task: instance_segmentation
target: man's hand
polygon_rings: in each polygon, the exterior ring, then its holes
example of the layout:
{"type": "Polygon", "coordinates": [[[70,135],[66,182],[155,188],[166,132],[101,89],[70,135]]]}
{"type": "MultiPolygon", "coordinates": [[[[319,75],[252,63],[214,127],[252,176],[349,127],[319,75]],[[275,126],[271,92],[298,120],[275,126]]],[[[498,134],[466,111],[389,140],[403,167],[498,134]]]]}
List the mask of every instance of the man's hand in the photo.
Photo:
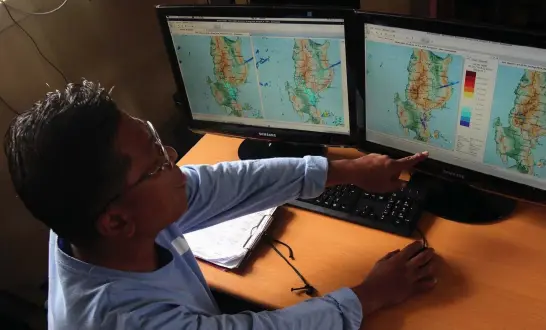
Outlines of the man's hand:
{"type": "Polygon", "coordinates": [[[354,184],[363,189],[369,192],[380,193],[395,191],[403,187],[404,181],[399,180],[399,177],[403,171],[408,170],[428,157],[428,151],[404,158],[398,160],[394,160],[385,155],[371,154],[352,160],[339,160],[330,162],[328,174],[327,185],[346,184],[354,184]]]}
{"type": "Polygon", "coordinates": [[[391,252],[377,262],[363,283],[353,289],[361,302],[364,316],[368,315],[382,308],[400,303],[415,294],[427,291],[433,288],[437,281],[434,275],[434,267],[436,254],[433,249],[427,248],[423,250],[423,246],[421,242],[415,242],[405,247],[402,251],[398,250],[391,252]]]}

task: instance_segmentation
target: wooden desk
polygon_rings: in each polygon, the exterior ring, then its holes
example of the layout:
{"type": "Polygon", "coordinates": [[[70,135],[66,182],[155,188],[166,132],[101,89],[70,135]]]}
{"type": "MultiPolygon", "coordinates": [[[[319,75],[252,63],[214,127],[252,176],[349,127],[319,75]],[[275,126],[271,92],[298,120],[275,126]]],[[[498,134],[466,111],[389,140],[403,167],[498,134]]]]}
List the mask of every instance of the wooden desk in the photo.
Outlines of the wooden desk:
{"type": "MultiPolygon", "coordinates": [[[[439,270],[439,283],[434,291],[411,300],[397,307],[382,311],[366,320],[364,329],[439,329],[443,330],[530,329],[546,329],[546,209],[521,202],[512,217],[499,223],[488,225],[468,225],[456,223],[426,214],[419,224],[431,245],[445,259],[439,270]]],[[[293,263],[311,283],[323,294],[345,286],[351,287],[361,282],[377,260],[387,252],[407,245],[411,240],[291,207],[282,207],[271,229],[271,235],[287,243],[293,248],[296,259],[293,263]]],[[[263,243],[255,252],[245,267],[237,272],[226,272],[201,262],[201,267],[210,286],[223,291],[272,308],[281,308],[303,301],[308,297],[290,292],[290,288],[300,286],[302,282],[274,251],[263,243]]],[[[236,159],[240,139],[206,135],[178,164],[207,164],[236,159]]],[[[330,148],[329,157],[356,157],[360,154],[352,149],[330,148]]]]}

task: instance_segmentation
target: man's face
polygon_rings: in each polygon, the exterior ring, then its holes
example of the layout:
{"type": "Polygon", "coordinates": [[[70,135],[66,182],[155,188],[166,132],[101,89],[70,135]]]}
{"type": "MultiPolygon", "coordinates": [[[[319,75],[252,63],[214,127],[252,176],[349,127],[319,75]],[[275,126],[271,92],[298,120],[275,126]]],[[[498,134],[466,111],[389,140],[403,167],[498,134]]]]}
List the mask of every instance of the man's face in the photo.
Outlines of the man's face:
{"type": "MultiPolygon", "coordinates": [[[[187,210],[186,178],[176,165],[171,166],[163,152],[163,148],[150,127],[143,121],[122,114],[117,140],[118,147],[123,154],[131,159],[131,165],[126,178],[126,188],[105,214],[99,218],[98,228],[102,236],[127,239],[140,238],[155,238],[160,231],[178,219],[187,210]]],[[[176,162],[176,152],[171,148],[165,148],[171,162],[176,162]]]]}

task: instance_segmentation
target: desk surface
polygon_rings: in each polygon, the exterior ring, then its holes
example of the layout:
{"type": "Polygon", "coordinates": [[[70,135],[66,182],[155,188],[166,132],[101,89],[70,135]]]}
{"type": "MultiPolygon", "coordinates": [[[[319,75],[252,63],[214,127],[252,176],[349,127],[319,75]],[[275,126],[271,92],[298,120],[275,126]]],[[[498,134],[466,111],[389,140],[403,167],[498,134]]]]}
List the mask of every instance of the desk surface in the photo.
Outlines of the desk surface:
{"type": "MultiPolygon", "coordinates": [[[[507,220],[491,225],[468,225],[452,222],[426,213],[419,224],[430,244],[443,258],[439,271],[439,283],[433,292],[414,298],[402,305],[379,312],[366,321],[365,329],[439,329],[443,330],[500,329],[546,329],[546,208],[521,202],[514,214],[507,220]]],[[[281,207],[270,231],[273,236],[287,243],[293,248],[296,259],[293,263],[322,295],[345,286],[351,287],[361,282],[377,260],[387,252],[404,246],[412,240],[291,207],[281,207]]],[[[274,308],[284,307],[306,300],[306,296],[290,292],[291,287],[300,286],[300,280],[278,255],[265,244],[261,244],[244,267],[234,272],[223,271],[205,263],[199,263],[210,286],[257,303],[274,308]]],[[[240,139],[206,135],[178,164],[211,164],[222,161],[236,160],[240,139]]],[[[352,149],[330,148],[329,158],[356,157],[360,154],[352,149]]]]}

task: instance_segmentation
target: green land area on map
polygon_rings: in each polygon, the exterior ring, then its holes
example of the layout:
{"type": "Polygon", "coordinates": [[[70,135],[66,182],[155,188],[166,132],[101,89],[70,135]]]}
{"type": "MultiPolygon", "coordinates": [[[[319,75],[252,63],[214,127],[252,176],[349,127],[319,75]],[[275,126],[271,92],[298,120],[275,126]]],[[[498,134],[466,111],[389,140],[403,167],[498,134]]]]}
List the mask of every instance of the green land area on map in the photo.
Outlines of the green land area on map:
{"type": "Polygon", "coordinates": [[[503,125],[501,117],[492,118],[492,127],[494,134],[494,139],[496,146],[496,154],[506,166],[511,158],[516,164],[510,167],[522,173],[532,175],[537,175],[535,168],[544,168],[546,155],[544,146],[540,144],[540,139],[546,136],[546,73],[538,71],[524,69],[518,85],[514,92],[515,96],[512,107],[508,114],[508,125],[503,125]]]}
{"type": "MultiPolygon", "coordinates": [[[[333,116],[332,112],[320,110],[318,104],[321,97],[321,93],[330,87],[334,78],[334,70],[329,61],[328,56],[328,51],[331,43],[328,40],[321,44],[309,39],[295,39],[294,42],[292,58],[294,62],[294,76],[292,82],[286,81],[285,87],[294,111],[303,119],[310,123],[323,125],[325,118],[333,116]]],[[[337,122],[333,125],[343,125],[342,117],[338,117],[337,122]]]]}
{"type": "Polygon", "coordinates": [[[398,93],[395,93],[394,100],[397,107],[397,113],[400,124],[408,135],[411,130],[415,135],[415,139],[424,142],[429,142],[430,138],[440,139],[444,138],[440,130],[431,130],[429,122],[433,114],[433,110],[445,108],[453,93],[453,87],[449,86],[448,69],[453,57],[449,55],[443,58],[436,55],[431,51],[414,48],[408,66],[408,81],[405,92],[405,99],[403,100],[398,93]]]}
{"type": "MultiPolygon", "coordinates": [[[[213,62],[214,80],[207,76],[206,80],[217,103],[225,108],[228,115],[242,117],[246,111],[253,111],[252,107],[249,103],[240,104],[238,100],[239,87],[246,83],[249,72],[249,65],[243,58],[241,46],[241,38],[231,39],[227,37],[219,36],[211,37],[210,44],[210,52],[213,62]]],[[[252,117],[261,117],[258,111],[255,111],[256,115],[252,117]]]]}

